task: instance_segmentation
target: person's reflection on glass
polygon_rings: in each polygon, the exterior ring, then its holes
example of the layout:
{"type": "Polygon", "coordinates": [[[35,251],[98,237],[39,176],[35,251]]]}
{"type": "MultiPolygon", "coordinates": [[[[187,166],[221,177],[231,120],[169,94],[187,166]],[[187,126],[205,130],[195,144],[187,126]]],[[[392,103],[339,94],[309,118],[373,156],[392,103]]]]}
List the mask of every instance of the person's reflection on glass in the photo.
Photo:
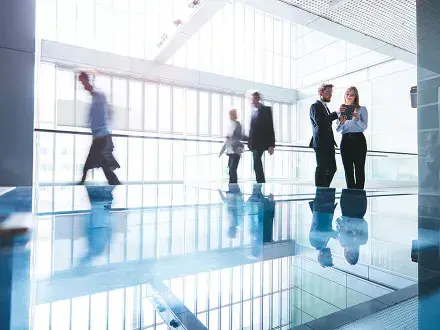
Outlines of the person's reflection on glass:
{"type": "Polygon", "coordinates": [[[243,222],[244,206],[244,202],[243,195],[238,184],[229,184],[229,188],[225,195],[220,189],[219,192],[220,196],[223,202],[227,204],[228,220],[229,224],[228,231],[228,238],[232,239],[236,238],[237,233],[237,229],[243,222]]]}
{"type": "Polygon", "coordinates": [[[363,190],[352,190],[344,189],[341,194],[340,207],[341,205],[342,216],[336,220],[336,227],[341,245],[344,249],[344,257],[349,264],[354,265],[358,263],[360,251],[360,246],[366,244],[368,240],[368,225],[364,218],[367,208],[367,201],[366,192],[363,190]]]}
{"type": "Polygon", "coordinates": [[[430,133],[427,138],[426,152],[425,161],[426,166],[427,174],[423,182],[422,187],[426,188],[430,188],[435,190],[439,190],[440,186],[440,179],[439,175],[440,167],[440,143],[438,140],[438,134],[430,133]]]}
{"type": "Polygon", "coordinates": [[[335,189],[331,188],[317,188],[316,191],[314,200],[309,203],[311,210],[313,214],[309,237],[310,244],[318,251],[318,262],[324,267],[333,267],[333,260],[331,250],[327,247],[328,243],[331,238],[336,239],[337,237],[337,232],[332,229],[332,223],[335,209],[337,205],[335,202],[335,189]]]}
{"type": "Polygon", "coordinates": [[[113,201],[113,191],[116,186],[86,186],[87,191],[91,206],[91,212],[87,215],[86,228],[86,233],[88,244],[88,250],[86,255],[81,259],[81,264],[86,264],[103,253],[110,243],[112,235],[112,226],[110,209],[113,201]]]}
{"type": "Polygon", "coordinates": [[[247,202],[248,206],[249,214],[251,241],[251,253],[249,258],[254,259],[261,255],[264,243],[269,243],[273,241],[273,223],[275,212],[275,202],[272,194],[265,196],[262,192],[262,184],[254,184],[252,194],[247,202]]]}

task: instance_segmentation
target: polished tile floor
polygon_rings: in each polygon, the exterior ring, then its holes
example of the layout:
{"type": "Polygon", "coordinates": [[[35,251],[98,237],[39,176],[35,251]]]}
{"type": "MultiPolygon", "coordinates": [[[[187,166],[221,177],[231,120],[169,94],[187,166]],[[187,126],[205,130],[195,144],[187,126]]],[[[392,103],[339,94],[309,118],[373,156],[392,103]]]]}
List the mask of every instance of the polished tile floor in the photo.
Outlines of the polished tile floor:
{"type": "Polygon", "coordinates": [[[194,330],[289,329],[375,299],[417,283],[418,276],[417,265],[411,259],[412,241],[418,237],[418,197],[415,189],[378,189],[363,191],[325,189],[280,183],[261,185],[133,185],[113,187],[99,186],[52,186],[1,190],[0,194],[1,230],[5,233],[7,228],[30,227],[31,233],[12,236],[10,232],[1,236],[0,267],[2,293],[0,318],[8,320],[6,329],[62,330],[67,329],[164,329],[173,328],[194,330]]]}

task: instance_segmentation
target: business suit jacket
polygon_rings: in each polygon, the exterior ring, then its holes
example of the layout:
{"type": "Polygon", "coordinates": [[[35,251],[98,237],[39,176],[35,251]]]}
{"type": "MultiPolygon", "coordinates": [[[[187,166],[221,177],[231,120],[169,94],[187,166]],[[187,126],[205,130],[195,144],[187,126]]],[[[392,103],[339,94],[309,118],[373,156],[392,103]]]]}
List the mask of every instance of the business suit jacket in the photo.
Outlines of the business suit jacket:
{"type": "Polygon", "coordinates": [[[275,136],[273,123],[272,108],[268,106],[263,106],[255,112],[252,116],[250,127],[248,142],[249,150],[266,150],[270,147],[275,147],[275,136]]]}
{"type": "Polygon", "coordinates": [[[309,147],[318,148],[332,148],[337,145],[335,141],[333,132],[332,127],[332,121],[337,119],[338,117],[336,112],[329,113],[325,107],[320,101],[316,101],[310,108],[310,119],[312,124],[313,132],[313,136],[310,142],[309,147]]]}

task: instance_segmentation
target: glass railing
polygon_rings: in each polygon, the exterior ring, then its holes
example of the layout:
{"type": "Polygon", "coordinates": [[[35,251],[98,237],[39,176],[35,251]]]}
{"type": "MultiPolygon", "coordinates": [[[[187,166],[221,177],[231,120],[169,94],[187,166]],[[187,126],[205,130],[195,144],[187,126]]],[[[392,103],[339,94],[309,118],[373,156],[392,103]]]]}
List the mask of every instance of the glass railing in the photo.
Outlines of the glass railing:
{"type": "MultiPolygon", "coordinates": [[[[184,183],[228,180],[228,157],[225,155],[219,158],[218,154],[223,143],[220,139],[199,137],[189,138],[174,136],[153,136],[117,133],[112,135],[115,146],[114,153],[122,167],[116,171],[121,181],[128,184],[157,183],[184,183]]],[[[90,132],[44,129],[35,129],[36,149],[36,183],[41,185],[67,183],[73,183],[80,179],[91,140],[90,132]]],[[[366,181],[389,185],[408,186],[417,186],[418,154],[410,153],[368,150],[366,168],[366,181]]],[[[307,183],[313,183],[316,163],[314,151],[306,146],[289,144],[291,145],[277,145],[274,156],[270,156],[266,153],[263,160],[267,180],[284,180],[307,183]]],[[[239,181],[254,181],[252,153],[248,150],[243,153],[238,170],[239,181]]],[[[338,149],[336,157],[338,170],[335,176],[335,181],[344,182],[344,170],[338,149]]],[[[89,181],[104,182],[105,178],[101,171],[91,171],[89,181]]]]}
{"type": "MultiPolygon", "coordinates": [[[[418,178],[417,174],[418,162],[417,154],[394,152],[375,151],[371,150],[367,152],[366,169],[366,180],[386,184],[396,184],[400,186],[417,186],[418,178]]],[[[291,180],[305,183],[314,181],[314,175],[316,163],[314,150],[303,146],[280,146],[275,149],[273,157],[266,153],[263,157],[263,162],[267,180],[291,180]]],[[[211,154],[185,155],[185,182],[222,181],[228,179],[228,156],[223,156],[219,159],[218,153],[209,153],[211,154]]],[[[249,150],[242,154],[238,170],[239,180],[245,181],[254,179],[252,154],[249,150]]],[[[339,150],[336,151],[337,170],[334,181],[345,181],[343,166],[339,150]]]]}

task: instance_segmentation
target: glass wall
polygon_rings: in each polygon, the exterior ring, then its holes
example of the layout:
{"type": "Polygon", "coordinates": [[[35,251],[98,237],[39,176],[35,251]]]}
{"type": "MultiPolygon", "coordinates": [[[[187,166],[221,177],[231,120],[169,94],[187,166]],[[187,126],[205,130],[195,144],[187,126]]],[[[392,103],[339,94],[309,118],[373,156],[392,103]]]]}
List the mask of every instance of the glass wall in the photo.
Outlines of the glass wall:
{"type": "MultiPolygon", "coordinates": [[[[243,124],[245,132],[248,132],[251,113],[250,103],[240,94],[229,94],[173,85],[161,84],[144,80],[135,80],[128,77],[101,74],[96,79],[95,85],[104,92],[114,111],[113,131],[116,156],[122,167],[116,171],[121,180],[132,182],[155,181],[181,181],[191,168],[185,169],[183,157],[194,155],[218,154],[229,123],[228,112],[233,107],[237,108],[239,117],[243,124]]],[[[91,98],[76,80],[74,72],[66,67],[58,67],[49,63],[41,63],[39,77],[36,127],[50,131],[36,133],[38,165],[38,183],[61,182],[71,182],[80,178],[91,140],[86,127],[87,108],[91,98]],[[66,133],[55,132],[49,130],[62,130],[66,133]]],[[[267,100],[267,104],[273,107],[274,124],[278,143],[292,143],[296,138],[294,105],[267,100]]],[[[242,177],[250,178],[253,172],[250,160],[242,163],[242,177]]],[[[197,165],[201,168],[211,168],[211,160],[200,157],[197,165]]],[[[100,171],[95,171],[92,175],[92,180],[103,181],[104,177],[100,171]]],[[[289,158],[288,166],[294,169],[294,159],[289,158]]],[[[216,160],[223,168],[227,163],[216,160]]]]}
{"type": "Polygon", "coordinates": [[[160,36],[165,33],[170,34],[173,30],[173,20],[178,19],[184,20],[190,13],[186,5],[186,1],[178,0],[37,0],[37,17],[38,23],[37,28],[40,38],[83,47],[109,52],[121,55],[144,59],[152,59],[158,50],[157,44],[160,40],[160,36]]]}
{"type": "MultiPolygon", "coordinates": [[[[307,146],[311,136],[309,106],[315,101],[317,84],[327,80],[335,84],[335,93],[330,107],[335,110],[343,100],[343,92],[347,86],[355,85],[360,89],[361,103],[369,109],[369,127],[366,132],[369,149],[406,152],[415,152],[417,143],[415,132],[416,114],[410,107],[409,90],[416,82],[415,68],[378,53],[254,9],[240,2],[230,1],[220,10],[169,60],[168,64],[247,80],[285,88],[297,88],[299,97],[297,104],[288,104],[274,100],[266,100],[267,104],[272,105],[277,143],[307,146]]],[[[115,112],[114,133],[125,136],[115,136],[115,153],[121,165],[118,175],[122,180],[131,182],[184,179],[188,172],[185,162],[188,156],[209,155],[197,158],[197,169],[209,169],[216,165],[225,174],[226,162],[213,161],[213,154],[217,154],[227,128],[229,108],[236,107],[246,133],[249,128],[251,110],[242,93],[214,91],[207,86],[184,86],[177,83],[163,84],[122,74],[104,73],[96,79],[96,85],[104,91],[115,112]]],[[[128,58],[153,59],[157,49],[157,43],[163,33],[169,33],[171,20],[187,15],[180,0],[129,0],[39,0],[37,23],[40,38],[118,54],[128,58]]],[[[36,133],[38,179],[40,183],[75,181],[80,177],[90,139],[85,123],[90,96],[78,85],[72,68],[56,66],[48,62],[41,63],[38,69],[38,83],[36,127],[50,131],[36,133]],[[74,131],[81,134],[56,133],[52,130],[74,131]]],[[[279,153],[265,160],[269,177],[284,178],[296,178],[299,173],[309,172],[311,157],[279,153]]],[[[370,177],[392,177],[393,168],[380,166],[381,158],[368,162],[370,177]],[[371,176],[373,166],[376,174],[371,176]]],[[[244,157],[239,174],[241,178],[252,178],[252,160],[244,157]]],[[[103,175],[98,171],[92,174],[92,180],[104,180],[103,175]]]]}

